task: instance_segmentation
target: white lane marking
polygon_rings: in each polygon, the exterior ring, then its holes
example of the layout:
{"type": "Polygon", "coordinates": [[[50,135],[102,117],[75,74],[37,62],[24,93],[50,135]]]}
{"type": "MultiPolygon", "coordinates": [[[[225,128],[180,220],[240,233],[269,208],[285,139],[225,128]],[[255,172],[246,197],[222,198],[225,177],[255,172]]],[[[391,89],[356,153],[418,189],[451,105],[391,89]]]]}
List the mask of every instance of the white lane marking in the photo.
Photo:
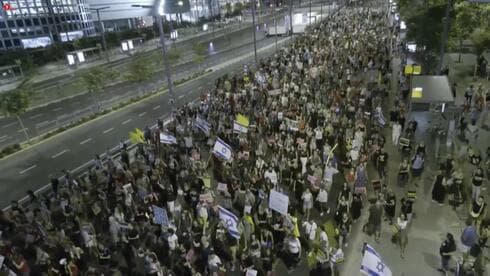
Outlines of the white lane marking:
{"type": "Polygon", "coordinates": [[[39,117],[43,115],[43,113],[40,113],[29,117],[29,119],[34,119],[39,117]]]}
{"type": "Polygon", "coordinates": [[[19,174],[23,174],[32,169],[36,168],[37,166],[38,165],[33,165],[19,172],[19,174]]]}
{"type": "Polygon", "coordinates": [[[66,149],[52,156],[51,158],[54,159],[60,156],[69,151],[69,150],[66,149]]]}
{"type": "Polygon", "coordinates": [[[122,121],[122,125],[124,125],[130,122],[131,121],[133,120],[131,118],[127,120],[126,119],[123,123],[122,121]]]}
{"type": "Polygon", "coordinates": [[[143,112],[138,115],[140,117],[144,116],[147,112],[143,112]]]}
{"type": "Polygon", "coordinates": [[[202,88],[202,86],[200,86],[199,85],[198,90],[201,90],[202,88]]]}
{"type": "Polygon", "coordinates": [[[64,109],[62,107],[58,107],[54,109],[52,110],[54,111],[58,111],[64,109]]]}
{"type": "Polygon", "coordinates": [[[17,131],[20,132],[24,132],[24,130],[27,131],[28,129],[29,128],[24,128],[17,131]]]}
{"type": "Polygon", "coordinates": [[[9,137],[5,135],[1,137],[0,138],[0,143],[2,143],[8,139],[9,137]]]}
{"type": "Polygon", "coordinates": [[[14,125],[18,123],[18,122],[15,121],[15,122],[10,123],[3,126],[2,127],[2,128],[6,128],[14,125]]]}
{"type": "Polygon", "coordinates": [[[181,99],[185,96],[183,95],[181,95],[177,98],[180,99],[181,99]]]}
{"type": "Polygon", "coordinates": [[[89,138],[85,140],[81,142],[80,141],[80,145],[82,145],[91,141],[92,139],[93,138],[89,138]]]}
{"type": "Polygon", "coordinates": [[[160,108],[160,105],[158,105],[154,107],[153,110],[156,110],[160,108]]]}
{"type": "Polygon", "coordinates": [[[115,129],[114,128],[113,126],[112,128],[110,128],[102,132],[105,134],[115,129]]]}

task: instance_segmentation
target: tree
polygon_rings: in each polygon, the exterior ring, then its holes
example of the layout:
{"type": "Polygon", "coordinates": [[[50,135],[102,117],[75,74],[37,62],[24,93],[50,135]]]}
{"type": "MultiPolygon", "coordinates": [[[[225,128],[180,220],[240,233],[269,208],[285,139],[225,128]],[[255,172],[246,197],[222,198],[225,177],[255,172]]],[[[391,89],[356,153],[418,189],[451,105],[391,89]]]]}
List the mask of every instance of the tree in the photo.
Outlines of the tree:
{"type": "Polygon", "coordinates": [[[24,80],[16,89],[0,94],[0,107],[1,113],[7,116],[15,116],[17,119],[28,142],[31,140],[21,118],[20,115],[24,113],[28,108],[31,102],[33,94],[33,90],[31,85],[24,80]]]}
{"type": "Polygon", "coordinates": [[[459,53],[459,63],[461,60],[461,54],[463,46],[463,42],[470,37],[472,33],[480,24],[478,16],[478,6],[464,1],[465,2],[456,3],[454,10],[455,15],[451,25],[450,40],[450,45],[453,45],[453,49],[457,45],[459,53]]]}
{"type": "Polygon", "coordinates": [[[128,64],[127,69],[128,74],[125,76],[128,81],[139,83],[151,79],[154,73],[154,66],[152,62],[148,57],[144,57],[139,54],[132,58],[132,61],[128,64]]]}
{"type": "Polygon", "coordinates": [[[106,85],[108,80],[114,79],[117,75],[117,73],[109,68],[98,67],[94,67],[81,73],[81,80],[83,84],[87,90],[92,96],[96,105],[98,110],[100,110],[100,104],[98,99],[98,95],[103,89],[106,85]]]}
{"type": "Polygon", "coordinates": [[[198,66],[199,70],[202,63],[203,63],[207,54],[207,48],[201,43],[194,43],[192,47],[194,54],[194,59],[193,57],[194,62],[198,64],[199,68],[198,66]]]}
{"type": "Polygon", "coordinates": [[[174,49],[172,49],[167,52],[167,57],[170,64],[171,65],[175,66],[179,61],[182,56],[182,52],[180,49],[176,48],[174,49]]]}
{"type": "Polygon", "coordinates": [[[489,28],[483,29],[484,28],[479,28],[474,31],[471,36],[471,40],[475,48],[477,56],[478,55],[480,55],[487,50],[490,50],[490,26],[489,28]]]}
{"type": "Polygon", "coordinates": [[[244,8],[242,3],[240,2],[238,2],[234,4],[233,11],[233,15],[240,15],[243,9],[244,8]]]}
{"type": "Polygon", "coordinates": [[[225,12],[225,17],[228,17],[232,15],[233,11],[231,3],[227,2],[225,5],[225,9],[226,13],[225,12]]]}

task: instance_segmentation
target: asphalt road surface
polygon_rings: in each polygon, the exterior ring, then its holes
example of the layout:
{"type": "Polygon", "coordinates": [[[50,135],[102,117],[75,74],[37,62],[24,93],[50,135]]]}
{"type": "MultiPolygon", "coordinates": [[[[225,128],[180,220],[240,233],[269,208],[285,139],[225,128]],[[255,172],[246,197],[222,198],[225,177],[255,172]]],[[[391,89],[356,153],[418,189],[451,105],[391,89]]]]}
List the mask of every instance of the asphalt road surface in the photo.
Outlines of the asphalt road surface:
{"type": "MultiPolygon", "coordinates": [[[[0,202],[0,206],[4,207],[9,204],[11,200],[17,200],[23,197],[27,190],[36,190],[48,183],[48,174],[60,175],[62,169],[74,170],[93,158],[95,154],[103,153],[109,148],[115,147],[121,139],[126,140],[130,131],[137,127],[142,129],[146,125],[153,125],[159,117],[164,119],[170,117],[169,94],[165,93],[154,96],[115,112],[111,113],[65,132],[0,161],[0,202]]],[[[176,103],[180,106],[197,98],[204,89],[212,87],[216,78],[226,73],[241,70],[243,64],[253,61],[253,46],[239,55],[235,52],[225,61],[217,62],[217,66],[211,67],[214,71],[196,79],[175,87],[176,103]]],[[[271,54],[274,50],[274,43],[265,41],[258,47],[259,55],[271,54]],[[266,51],[261,50],[265,47],[266,51]]],[[[283,42],[289,42],[290,38],[283,38],[283,42]]]]}
{"type": "MultiPolygon", "coordinates": [[[[30,137],[37,136],[57,128],[92,112],[96,109],[93,97],[88,94],[83,94],[78,96],[31,110],[20,116],[30,137]]],[[[209,55],[199,67],[192,61],[179,65],[174,68],[172,76],[173,80],[177,80],[191,75],[206,68],[219,64],[230,59],[248,52],[253,48],[253,39],[250,27],[246,29],[235,32],[225,37],[219,37],[205,41],[208,48],[209,55]]],[[[120,98],[129,99],[132,94],[149,89],[153,90],[166,84],[166,80],[163,73],[163,67],[162,70],[155,75],[151,80],[142,84],[137,84],[126,82],[109,87],[98,97],[103,107],[107,107],[104,103],[108,105],[114,104],[113,100],[120,98]]],[[[25,141],[24,133],[19,123],[16,118],[11,117],[0,119],[0,148],[25,141]]],[[[270,44],[274,42],[274,38],[266,38],[263,31],[257,31],[257,43],[258,47],[270,44]]]]}

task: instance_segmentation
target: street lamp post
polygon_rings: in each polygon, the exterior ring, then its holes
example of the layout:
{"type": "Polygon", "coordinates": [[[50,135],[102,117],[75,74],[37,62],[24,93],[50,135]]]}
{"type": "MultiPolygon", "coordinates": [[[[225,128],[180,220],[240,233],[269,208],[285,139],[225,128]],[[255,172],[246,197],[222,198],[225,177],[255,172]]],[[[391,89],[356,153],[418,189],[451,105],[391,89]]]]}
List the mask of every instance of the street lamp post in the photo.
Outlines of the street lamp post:
{"type": "Polygon", "coordinates": [[[110,8],[109,6],[104,6],[106,7],[94,8],[90,8],[90,10],[95,11],[96,11],[97,15],[97,19],[101,29],[102,42],[107,61],[109,61],[109,57],[108,53],[106,40],[105,37],[105,28],[103,23],[100,19],[100,10],[104,10],[110,8]]]}
{"type": "Polygon", "coordinates": [[[441,45],[439,61],[438,67],[437,69],[439,74],[443,73],[442,72],[443,66],[443,62],[445,51],[445,47],[448,39],[448,35],[450,22],[450,13],[452,6],[452,0],[447,0],[447,4],[445,14],[445,19],[442,36],[441,39],[441,45]]]}
{"type": "Polygon", "coordinates": [[[277,28],[276,11],[276,1],[278,0],[274,0],[273,3],[274,7],[273,5],[273,17],[275,28],[275,46],[277,52],[278,49],[278,40],[277,35],[278,37],[277,28]]]}
{"type": "Polygon", "coordinates": [[[254,52],[255,62],[257,65],[257,56],[256,39],[256,32],[255,15],[255,10],[256,0],[252,0],[252,12],[253,28],[253,32],[254,48],[254,52]]]}
{"type": "Polygon", "coordinates": [[[293,8],[293,0],[290,0],[289,18],[290,27],[290,31],[291,32],[290,34],[292,40],[293,38],[293,24],[292,20],[293,20],[292,16],[293,8]]]}
{"type": "MultiPolygon", "coordinates": [[[[171,107],[171,114],[172,118],[174,118],[175,112],[175,97],[173,89],[173,85],[171,77],[171,70],[167,54],[165,43],[163,24],[163,14],[160,13],[156,16],[158,20],[158,25],[160,38],[160,42],[162,46],[163,59],[164,63],[165,71],[165,76],[167,80],[167,86],[169,93],[170,98],[169,103],[171,107]]],[[[132,7],[151,8],[153,8],[153,6],[145,5],[132,5],[132,7]]]]}

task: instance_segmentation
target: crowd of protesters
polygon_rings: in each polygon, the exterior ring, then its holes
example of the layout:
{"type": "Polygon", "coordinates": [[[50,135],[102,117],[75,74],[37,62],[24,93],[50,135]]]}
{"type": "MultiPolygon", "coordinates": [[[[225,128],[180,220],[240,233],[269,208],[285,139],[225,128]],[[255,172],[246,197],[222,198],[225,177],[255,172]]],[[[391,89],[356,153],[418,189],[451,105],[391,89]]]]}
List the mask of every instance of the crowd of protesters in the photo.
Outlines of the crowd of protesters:
{"type": "MultiPolygon", "coordinates": [[[[306,259],[314,275],[337,275],[344,259],[343,248],[348,246],[351,226],[360,218],[367,201],[367,189],[374,190],[377,197],[369,201],[368,220],[362,230],[379,241],[383,219],[396,229],[393,241],[399,244],[402,259],[408,241],[407,232],[412,215],[414,196],[410,190],[398,203],[395,195],[385,183],[389,159],[381,129],[391,121],[393,132],[392,143],[399,144],[402,132],[416,131],[416,121],[405,122],[405,107],[401,99],[389,120],[385,120],[382,111],[383,100],[390,89],[391,73],[391,50],[396,45],[384,11],[359,8],[341,10],[329,19],[307,29],[306,33],[270,57],[236,75],[225,75],[217,80],[214,88],[202,93],[199,101],[185,105],[174,114],[174,120],[166,125],[159,120],[156,129],[145,128],[143,140],[132,157],[123,142],[120,158],[95,158],[94,167],[82,178],[65,171],[61,180],[51,176],[52,194],[48,197],[38,197],[31,191],[27,208],[13,202],[9,211],[0,213],[0,253],[6,266],[20,275],[227,275],[231,273],[270,275],[280,258],[291,272],[306,259]],[[268,208],[271,189],[289,197],[288,214],[281,214],[268,208]],[[218,138],[233,149],[233,157],[227,160],[211,152],[218,138]],[[237,234],[219,217],[222,209],[238,217],[237,234]],[[233,131],[237,114],[251,122],[239,131],[233,131]],[[368,177],[367,165],[371,161],[376,167],[379,175],[368,177]],[[175,144],[161,141],[161,134],[176,138],[175,144]],[[156,215],[154,205],[165,211],[165,218],[156,215]],[[198,118],[209,128],[195,127],[198,118]],[[329,231],[328,220],[333,220],[334,231],[329,231]]],[[[399,185],[421,176],[425,160],[425,146],[421,144],[414,150],[407,150],[407,159],[400,164],[399,185]]],[[[481,222],[480,189],[474,188],[475,221],[488,233],[488,226],[481,222]]],[[[435,179],[435,184],[446,185],[448,175],[457,182],[454,170],[446,166],[435,179]]],[[[453,253],[449,236],[445,247],[441,246],[442,257],[453,253]]],[[[478,187],[479,173],[477,169],[473,184],[478,187]]],[[[436,190],[434,199],[442,198],[436,190]]]]}

